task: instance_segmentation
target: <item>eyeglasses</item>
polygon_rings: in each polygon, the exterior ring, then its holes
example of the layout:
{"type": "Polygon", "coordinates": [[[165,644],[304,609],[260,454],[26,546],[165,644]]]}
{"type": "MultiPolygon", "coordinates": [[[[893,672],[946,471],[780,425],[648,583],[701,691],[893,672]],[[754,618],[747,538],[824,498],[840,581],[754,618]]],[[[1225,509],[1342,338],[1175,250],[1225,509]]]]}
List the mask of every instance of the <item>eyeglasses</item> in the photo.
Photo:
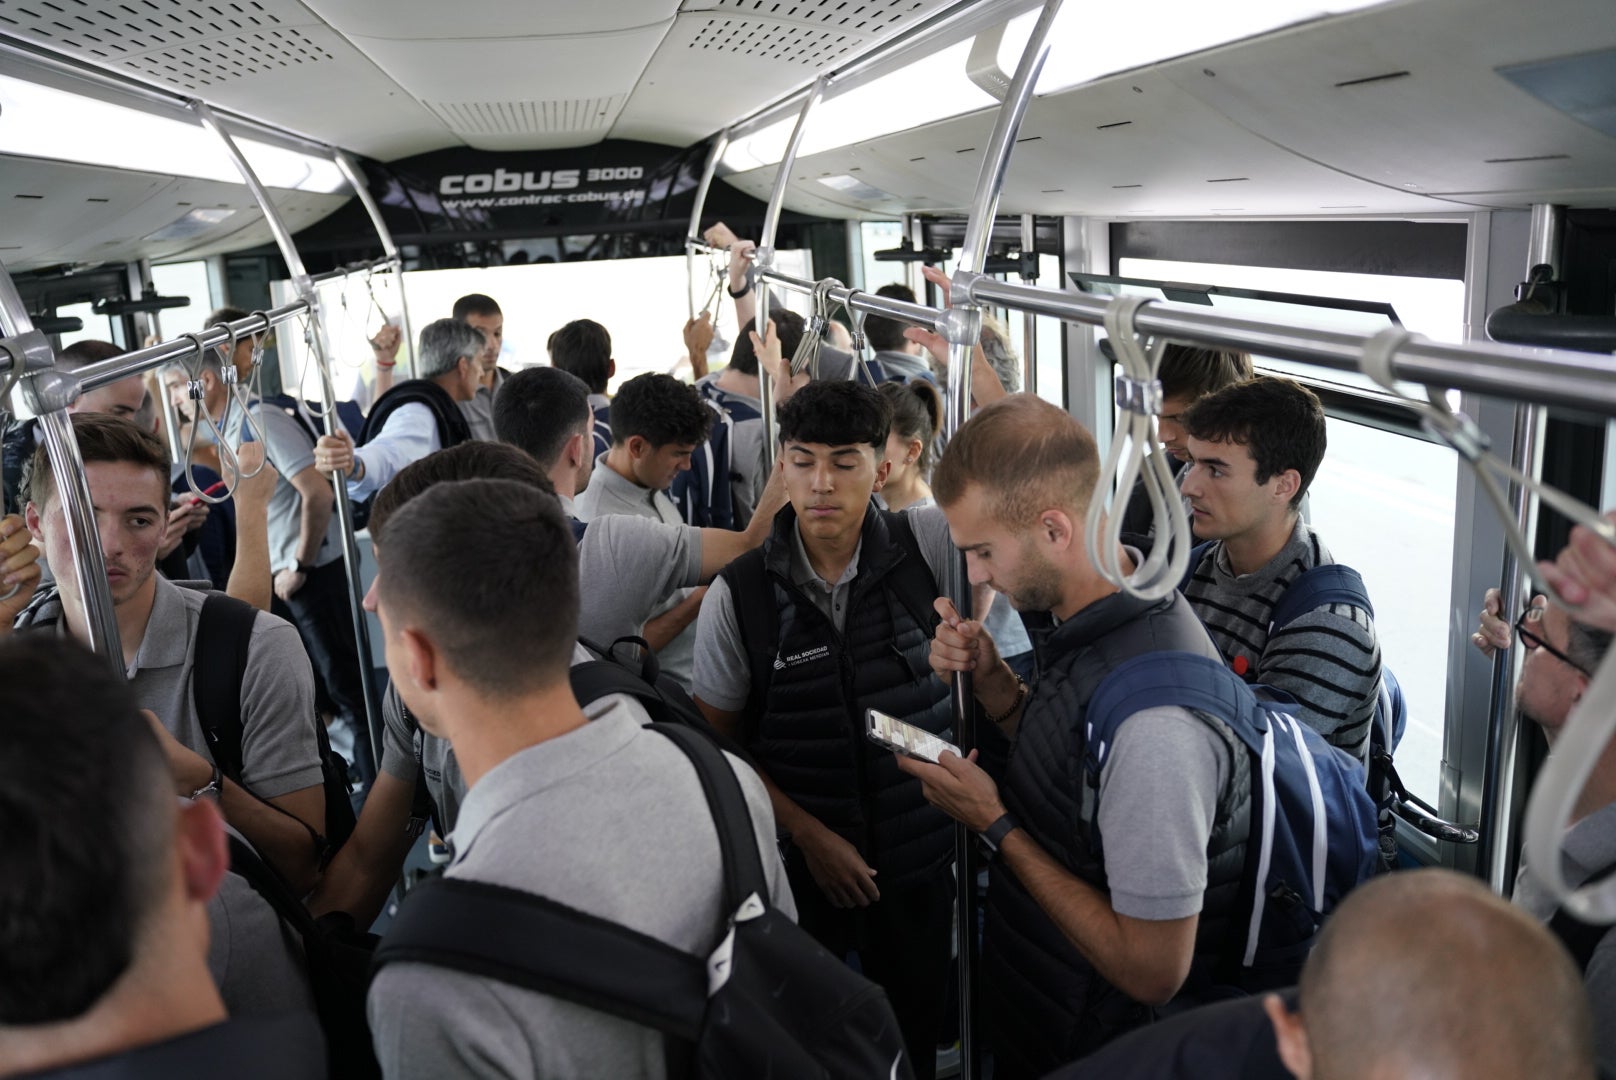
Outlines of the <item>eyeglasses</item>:
{"type": "Polygon", "coordinates": [[[1542,649],[1576,671],[1591,679],[1593,674],[1565,653],[1546,642],[1539,634],[1528,628],[1529,624],[1541,624],[1544,608],[1530,605],[1513,624],[1513,628],[1519,639],[1528,649],[1542,649]]]}

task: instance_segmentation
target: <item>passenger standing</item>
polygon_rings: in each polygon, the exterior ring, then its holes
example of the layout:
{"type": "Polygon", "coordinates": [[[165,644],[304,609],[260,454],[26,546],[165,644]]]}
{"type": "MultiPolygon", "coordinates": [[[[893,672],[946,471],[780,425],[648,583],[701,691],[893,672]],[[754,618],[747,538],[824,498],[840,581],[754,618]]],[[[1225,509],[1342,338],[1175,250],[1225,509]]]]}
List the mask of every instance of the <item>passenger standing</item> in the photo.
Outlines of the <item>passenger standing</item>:
{"type": "MultiPolygon", "coordinates": [[[[745,528],[751,521],[759,495],[767,481],[763,463],[764,434],[757,358],[749,331],[738,336],[727,365],[721,370],[698,381],[695,385],[702,397],[723,412],[730,422],[729,464],[735,528],[745,528]]],[[[773,319],[783,355],[793,355],[801,338],[804,326],[802,316],[785,309],[773,311],[773,319]]]]}
{"type": "MultiPolygon", "coordinates": [[[[629,515],[650,518],[672,526],[684,521],[666,491],[677,475],[690,469],[692,454],[707,438],[716,417],[694,388],[665,375],[648,373],[623,383],[611,404],[613,443],[611,449],[596,461],[587,487],[576,497],[576,513],[582,520],[593,522],[610,515],[629,515]]],[[[691,678],[695,637],[693,625],[706,591],[699,588],[679,593],[654,615],[648,630],[666,643],[657,650],[663,672],[688,688],[691,678]]]]}
{"type": "Polygon", "coordinates": [[[552,366],[573,375],[583,381],[589,389],[589,404],[593,417],[594,458],[608,453],[612,445],[612,430],[610,414],[611,399],[607,395],[609,380],[617,374],[609,333],[602,325],[592,320],[580,319],[568,323],[550,335],[547,345],[552,366]]]}
{"type": "Polygon", "coordinates": [[[927,481],[931,474],[934,460],[934,438],[942,423],[942,402],[934,385],[927,380],[916,380],[906,384],[894,382],[884,383],[878,388],[892,410],[893,419],[883,456],[890,470],[876,497],[886,508],[895,511],[933,504],[932,493],[927,481]]]}
{"type": "Polygon", "coordinates": [[[353,438],[345,431],[319,437],[315,451],[315,466],[323,475],[344,472],[350,497],[364,501],[376,493],[404,466],[442,448],[468,440],[473,436],[458,404],[473,400],[481,378],[480,358],[486,348],[482,334],[462,321],[444,318],[429,324],[421,331],[417,360],[419,377],[398,384],[378,399],[367,416],[362,447],[355,448],[353,438]]]}
{"type": "MultiPolygon", "coordinates": [[[[1190,461],[1182,418],[1196,402],[1208,395],[1253,377],[1252,361],[1247,353],[1189,346],[1170,342],[1165,347],[1158,373],[1162,394],[1161,412],[1158,418],[1158,433],[1162,448],[1173,460],[1170,466],[1181,483],[1190,461]]],[[[1129,499],[1122,522],[1124,535],[1148,539],[1154,535],[1155,523],[1149,497],[1141,477],[1129,499]]]]}
{"type": "MultiPolygon", "coordinates": [[[[579,592],[575,542],[557,501],[527,486],[503,481],[469,481],[428,490],[392,517],[379,536],[386,557],[376,590],[390,665],[406,704],[425,730],[450,741],[469,785],[446,875],[543,896],[658,939],[681,952],[707,955],[724,931],[723,877],[717,837],[701,783],[682,753],[618,698],[586,715],[572,694],[567,674],[576,633],[579,592]],[[496,583],[485,575],[489,565],[506,567],[496,583]]],[[[655,1030],[500,980],[408,962],[383,967],[370,988],[369,1011],[378,1057],[389,1080],[479,1073],[515,1076],[656,1078],[665,1075],[666,1039],[655,1030]]],[[[731,761],[748,803],[772,903],[790,914],[793,905],[775,850],[774,826],[765,791],[749,768],[731,761]]]]}
{"type": "MultiPolygon", "coordinates": [[[[1509,646],[1517,638],[1527,651],[1515,688],[1515,707],[1542,730],[1553,755],[1558,738],[1610,648],[1612,631],[1578,621],[1558,604],[1538,598],[1512,623],[1501,616],[1498,590],[1488,590],[1477,636],[1484,653],[1509,646]]],[[[1514,902],[1545,923],[1571,951],[1582,976],[1593,1010],[1595,1039],[1600,1063],[1608,1073],[1616,1069],[1616,928],[1585,924],[1560,908],[1530,869],[1546,856],[1525,844],[1513,894],[1514,902]]],[[[1573,818],[1559,846],[1563,877],[1573,889],[1616,872],[1616,740],[1602,751],[1574,807],[1573,818]]],[[[1616,601],[1615,579],[1600,590],[1609,601],[1616,601]]]]}
{"type": "Polygon", "coordinates": [[[865,737],[865,709],[874,708],[946,736],[950,723],[946,688],[929,670],[927,656],[937,578],[953,555],[945,523],[935,509],[896,514],[875,509],[870,496],[889,470],[883,458],[891,410],[877,391],[848,382],[810,383],[779,408],[780,455],[791,504],[773,517],[773,531],[761,549],[726,567],[711,588],[699,621],[694,695],[708,720],[748,748],[766,779],[781,828],[791,837],[785,858],[803,925],[836,956],[857,952],[863,972],[887,989],[918,1077],[932,1075],[946,992],[952,893],[953,834],[944,816],[926,806],[919,788],[865,737]]]}
{"type": "MultiPolygon", "coordinates": [[[[915,378],[933,379],[930,367],[925,358],[927,349],[904,333],[910,324],[870,314],[865,321],[865,332],[870,346],[875,350],[874,359],[880,370],[880,379],[905,382],[915,378]]],[[[876,289],[876,295],[913,303],[917,301],[912,289],[900,284],[890,284],[876,289]]]]}
{"type": "Polygon", "coordinates": [[[1193,463],[1181,484],[1197,539],[1214,542],[1191,568],[1182,589],[1226,661],[1240,676],[1290,693],[1300,703],[1299,718],[1345,752],[1365,761],[1380,687],[1382,659],[1371,612],[1347,603],[1323,605],[1271,630],[1274,606],[1303,571],[1335,562],[1317,532],[1301,520],[1300,507],[1327,449],[1325,416],[1316,395],[1293,380],[1265,376],[1232,385],[1201,399],[1184,414],[1185,446],[1193,463]]]}
{"type": "Polygon", "coordinates": [[[0,714],[0,814],[7,841],[0,849],[0,1076],[29,1076],[59,1080],[227,1075],[243,1080],[323,1078],[326,1059],[317,1023],[309,1012],[231,1020],[208,971],[209,927],[206,907],[227,872],[228,860],[222,817],[210,798],[176,801],[166,753],[127,685],[76,645],[45,634],[0,642],[0,684],[7,688],[7,706],[0,714]]]}
{"type": "Polygon", "coordinates": [[[451,317],[465,323],[482,334],[483,348],[477,359],[479,371],[478,384],[472,399],[458,403],[475,439],[490,441],[494,439],[492,418],[493,400],[508,373],[498,365],[503,346],[503,313],[497,302],[487,295],[475,293],[460,297],[453,305],[451,317]]]}
{"type": "MultiPolygon", "coordinates": [[[[1248,757],[1225,726],[1178,707],[1148,708],[1128,718],[1108,752],[1096,792],[1088,788],[1084,772],[1084,717],[1090,698],[1106,675],[1131,657],[1172,649],[1216,659],[1216,651],[1185,599],[1139,600],[1106,581],[1085,555],[1084,522],[1101,464],[1094,440],[1068,413],[1039,399],[1019,394],[983,408],[956,433],[933,476],[934,492],[975,585],[991,585],[1021,612],[1038,650],[1038,674],[1032,688],[1012,672],[977,621],[960,621],[950,602],[937,602],[944,619],[932,647],[932,666],[943,675],[972,670],[974,694],[987,718],[1015,741],[1002,788],[974,763],[945,754],[941,766],[900,759],[897,767],[924,780],[926,797],[993,845],[981,974],[988,1036],[1000,1080],[1039,1076],[1150,1020],[1151,1008],[1174,1000],[1188,984],[1199,990],[1236,927],[1249,808],[1248,757]]],[[[1125,570],[1140,561],[1137,551],[1122,549],[1125,570]]]]}
{"type": "MultiPolygon", "coordinates": [[[[226,817],[300,894],[313,884],[322,845],[315,840],[325,829],[323,775],[315,726],[312,673],[301,642],[293,628],[269,613],[257,612],[240,674],[240,761],[218,754],[204,733],[194,690],[196,648],[205,593],[176,586],[155,573],[168,490],[168,458],[163,445],[128,421],[100,415],[81,415],[73,421],[96,517],[123,654],[139,707],[152,712],[152,727],[169,757],[175,793],[184,796],[215,794],[226,817]]],[[[58,567],[72,563],[69,531],[50,459],[41,447],[31,467],[27,527],[58,567]]],[[[58,579],[59,592],[43,594],[19,617],[18,628],[60,632],[62,626],[81,642],[88,637],[85,603],[73,573],[58,579]]],[[[0,637],[12,632],[11,622],[4,623],[0,637]]]]}

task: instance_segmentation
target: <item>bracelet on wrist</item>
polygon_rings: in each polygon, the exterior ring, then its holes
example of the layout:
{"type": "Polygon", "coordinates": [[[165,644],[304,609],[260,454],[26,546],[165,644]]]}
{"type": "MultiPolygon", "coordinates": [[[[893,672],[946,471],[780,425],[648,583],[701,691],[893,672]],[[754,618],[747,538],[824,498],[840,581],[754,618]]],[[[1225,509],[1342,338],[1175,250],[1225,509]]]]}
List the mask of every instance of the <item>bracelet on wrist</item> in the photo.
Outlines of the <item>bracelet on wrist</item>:
{"type": "Polygon", "coordinates": [[[397,366],[397,361],[386,361],[376,360],[376,366],[381,369],[390,369],[397,366]]]}
{"type": "Polygon", "coordinates": [[[997,725],[1001,724],[1017,713],[1026,701],[1029,691],[1028,685],[1020,675],[1012,673],[1017,685],[1012,702],[1003,712],[996,714],[984,712],[984,717],[991,723],[997,725]]]}

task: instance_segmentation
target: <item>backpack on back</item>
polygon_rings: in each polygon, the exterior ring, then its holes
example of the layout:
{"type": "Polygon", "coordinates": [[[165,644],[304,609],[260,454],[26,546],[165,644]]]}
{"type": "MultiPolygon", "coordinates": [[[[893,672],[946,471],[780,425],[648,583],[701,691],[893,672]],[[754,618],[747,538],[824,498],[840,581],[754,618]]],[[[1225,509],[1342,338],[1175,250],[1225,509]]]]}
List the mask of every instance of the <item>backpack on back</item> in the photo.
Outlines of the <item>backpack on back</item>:
{"type": "Polygon", "coordinates": [[[912,1076],[898,1025],[884,991],[825,950],[806,931],[772,907],[747,803],[729,762],[707,739],[676,724],[652,725],[686,754],[700,779],[718,835],[724,874],[718,944],[708,957],[687,954],[655,938],[533,894],[453,877],[423,884],[407,899],[374,957],[377,969],[395,961],[423,963],[459,970],[557,997],[662,1031],[668,1038],[668,1076],[811,1078],[912,1076]]]}
{"type": "MultiPolygon", "coordinates": [[[[257,608],[221,593],[209,592],[199,613],[192,678],[193,701],[209,750],[221,773],[239,785],[241,781],[243,725],[240,700],[257,608]]],[[[325,828],[323,836],[304,824],[320,852],[320,864],[323,869],[354,830],[356,819],[349,797],[352,790],[347,778],[347,762],[331,748],[325,726],[315,718],[314,724],[321,763],[325,808],[325,828]]]]}
{"type": "MultiPolygon", "coordinates": [[[[1376,805],[1382,862],[1389,869],[1396,861],[1395,821],[1392,808],[1403,786],[1395,770],[1393,756],[1407,726],[1407,703],[1396,676],[1383,659],[1380,684],[1367,747],[1366,786],[1376,805]]],[[[1360,574],[1349,566],[1335,563],[1316,566],[1301,573],[1277,600],[1270,615],[1270,636],[1304,614],[1335,603],[1363,608],[1373,620],[1375,612],[1360,574]]],[[[1216,541],[1207,541],[1192,548],[1187,571],[1178,588],[1182,591],[1216,541]]]]}
{"type": "MultiPolygon", "coordinates": [[[[1206,722],[1209,715],[1224,724],[1249,753],[1252,779],[1251,830],[1247,843],[1240,909],[1246,925],[1233,953],[1223,958],[1218,975],[1249,991],[1292,985],[1324,919],[1349,891],[1377,872],[1378,852],[1375,813],[1359,763],[1296,719],[1289,703],[1260,700],[1256,691],[1219,662],[1189,652],[1155,652],[1132,658],[1111,671],[1096,690],[1088,706],[1085,761],[1086,784],[1096,799],[1108,752],[1126,718],[1144,709],[1162,706],[1187,707],[1206,722]]],[[[1099,845],[1096,808],[1094,842],[1099,845]]]]}
{"type": "Polygon", "coordinates": [[[702,401],[715,415],[708,437],[692,454],[690,468],[679,472],[669,487],[668,494],[686,523],[697,527],[732,529],[735,525],[733,490],[731,484],[734,421],[724,409],[703,395],[702,401]]]}

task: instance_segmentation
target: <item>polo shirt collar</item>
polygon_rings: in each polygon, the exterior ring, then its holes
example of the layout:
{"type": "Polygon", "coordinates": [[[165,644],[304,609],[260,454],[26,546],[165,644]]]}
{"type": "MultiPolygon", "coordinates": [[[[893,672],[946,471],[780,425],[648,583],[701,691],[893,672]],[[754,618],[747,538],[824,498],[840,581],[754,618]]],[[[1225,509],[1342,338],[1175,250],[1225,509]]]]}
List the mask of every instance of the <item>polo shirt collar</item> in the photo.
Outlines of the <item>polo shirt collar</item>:
{"type": "Polygon", "coordinates": [[[132,677],[141,670],[171,667],[183,665],[190,654],[191,634],[189,611],[179,587],[154,571],[155,589],[152,607],[141,642],[128,673],[132,677]]]}
{"type": "Polygon", "coordinates": [[[595,474],[600,476],[604,493],[622,501],[632,503],[643,503],[654,506],[655,492],[624,477],[608,465],[606,459],[608,455],[603,454],[596,458],[595,474]]]}
{"type": "Polygon", "coordinates": [[[857,576],[862,549],[863,533],[847,566],[837,581],[832,583],[825,582],[813,568],[801,537],[800,522],[792,521],[792,534],[791,578],[794,585],[801,588],[813,585],[825,591],[831,591],[849,583],[857,576]]]}
{"type": "Polygon", "coordinates": [[[520,751],[495,766],[470,789],[462,803],[453,835],[449,838],[456,864],[469,854],[483,830],[508,811],[583,772],[627,746],[640,732],[643,720],[625,705],[621,698],[612,697],[600,712],[585,711],[591,721],[574,730],[520,751]]]}

